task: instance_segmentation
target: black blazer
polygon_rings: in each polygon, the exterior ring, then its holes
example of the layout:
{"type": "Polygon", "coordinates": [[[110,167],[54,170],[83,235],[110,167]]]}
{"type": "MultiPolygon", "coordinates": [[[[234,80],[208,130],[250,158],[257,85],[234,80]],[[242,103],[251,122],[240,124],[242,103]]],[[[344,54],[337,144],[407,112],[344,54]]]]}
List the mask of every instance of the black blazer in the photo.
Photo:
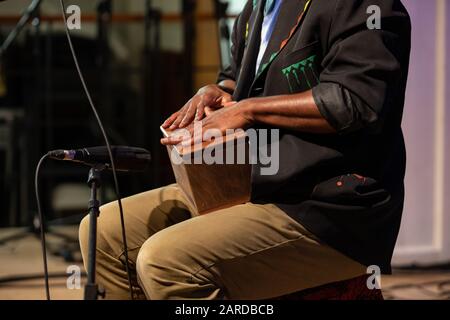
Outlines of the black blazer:
{"type": "Polygon", "coordinates": [[[254,166],[252,178],[252,198],[254,202],[273,202],[328,244],[365,265],[378,265],[385,272],[390,272],[390,263],[400,224],[404,195],[405,150],[401,125],[409,61],[411,24],[407,11],[399,0],[311,0],[309,7],[306,0],[284,0],[272,37],[259,70],[255,71],[255,63],[259,48],[262,19],[262,0],[250,0],[235,23],[232,40],[232,65],[220,74],[219,81],[230,78],[238,83],[233,97],[238,101],[251,97],[291,94],[311,90],[321,113],[339,133],[334,135],[314,135],[285,130],[280,130],[280,170],[275,176],[260,176],[259,164],[254,166]],[[381,10],[381,30],[370,30],[367,25],[368,18],[367,7],[377,5],[381,10]]]}

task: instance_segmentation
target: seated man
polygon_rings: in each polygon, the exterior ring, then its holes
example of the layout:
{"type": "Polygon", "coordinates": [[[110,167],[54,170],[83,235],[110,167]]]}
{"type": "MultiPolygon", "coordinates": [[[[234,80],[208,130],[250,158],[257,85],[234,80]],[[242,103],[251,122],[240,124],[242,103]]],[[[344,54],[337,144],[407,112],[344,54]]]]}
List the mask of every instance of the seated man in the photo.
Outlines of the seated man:
{"type": "MultiPolygon", "coordinates": [[[[279,131],[279,171],[271,176],[260,176],[257,163],[253,169],[251,202],[198,217],[175,184],[123,199],[133,291],[143,298],[154,299],[267,299],[365,274],[368,266],[378,266],[383,273],[390,273],[390,263],[400,224],[404,197],[405,150],[401,126],[410,50],[410,22],[408,14],[399,0],[254,0],[247,3],[234,26],[231,66],[221,73],[217,83],[204,87],[179,111],[166,120],[162,127],[170,129],[185,128],[197,120],[204,129],[215,128],[224,133],[226,129],[266,128],[279,131]],[[380,12],[380,28],[370,28],[370,19],[375,19],[380,12]],[[370,6],[376,12],[373,17],[367,13],[370,6]]],[[[110,299],[127,299],[129,294],[118,207],[115,202],[102,207],[98,225],[97,278],[110,299]]],[[[84,219],[80,229],[80,242],[86,262],[88,220],[84,219]]],[[[162,144],[177,144],[180,139],[164,138],[162,144]]]]}

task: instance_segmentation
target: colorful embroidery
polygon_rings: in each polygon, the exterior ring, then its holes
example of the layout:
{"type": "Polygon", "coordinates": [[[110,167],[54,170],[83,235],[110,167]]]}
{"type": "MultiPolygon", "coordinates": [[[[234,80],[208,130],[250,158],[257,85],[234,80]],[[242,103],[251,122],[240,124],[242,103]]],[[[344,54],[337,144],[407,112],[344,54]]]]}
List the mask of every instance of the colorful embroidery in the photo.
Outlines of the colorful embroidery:
{"type": "Polygon", "coordinates": [[[297,87],[301,87],[301,80],[304,79],[310,89],[314,86],[312,85],[319,83],[320,81],[314,69],[314,63],[317,56],[313,55],[303,60],[293,64],[286,68],[282,69],[282,73],[284,74],[287,79],[289,86],[290,92],[293,93],[294,91],[294,87],[292,81],[295,80],[297,87]],[[309,70],[311,72],[306,72],[309,70]],[[310,78],[312,74],[312,79],[310,78]]]}
{"type": "Polygon", "coordinates": [[[308,8],[312,0],[308,0],[306,4],[305,5],[304,10],[305,12],[308,8]]]}
{"type": "Polygon", "coordinates": [[[280,48],[277,53],[272,54],[268,62],[263,64],[258,73],[258,76],[262,74],[264,70],[268,67],[283,49],[287,44],[294,34],[295,32],[298,28],[301,22],[309,7],[312,0],[308,0],[306,4],[305,5],[303,12],[299,15],[296,23],[292,29],[291,30],[288,37],[284,40],[281,43],[280,48]]]}
{"type": "Polygon", "coordinates": [[[276,52],[274,53],[272,53],[268,62],[261,65],[259,70],[257,74],[258,77],[262,72],[263,71],[269,66],[267,65],[270,65],[277,56],[279,54],[276,52]]]}

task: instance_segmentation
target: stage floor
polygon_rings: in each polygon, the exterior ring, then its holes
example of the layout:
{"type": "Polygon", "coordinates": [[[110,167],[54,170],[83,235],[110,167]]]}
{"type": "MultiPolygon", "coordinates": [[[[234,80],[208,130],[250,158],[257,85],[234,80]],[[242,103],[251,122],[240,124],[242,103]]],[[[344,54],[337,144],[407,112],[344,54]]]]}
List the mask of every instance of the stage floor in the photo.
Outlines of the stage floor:
{"type": "MultiPolygon", "coordinates": [[[[13,240],[0,246],[0,300],[36,300],[45,298],[45,293],[43,287],[43,279],[35,279],[5,283],[3,280],[10,277],[39,275],[42,271],[41,249],[39,239],[31,235],[24,238],[13,240]]],[[[450,272],[398,272],[393,275],[382,277],[383,293],[386,299],[441,299],[450,298],[450,272]],[[446,280],[448,284],[443,285],[446,280]]],[[[68,244],[57,237],[49,235],[48,239],[49,247],[52,252],[49,256],[49,267],[51,274],[62,276],[51,280],[51,293],[52,299],[71,300],[83,299],[83,289],[67,289],[67,276],[62,277],[70,266],[76,266],[83,270],[79,253],[75,250],[73,257],[76,262],[66,262],[63,257],[53,253],[60,253],[66,247],[70,249],[76,246],[76,242],[68,244]]],[[[77,227],[59,227],[54,229],[59,233],[77,239],[77,227]]],[[[21,229],[0,229],[0,240],[21,231],[21,229]]]]}

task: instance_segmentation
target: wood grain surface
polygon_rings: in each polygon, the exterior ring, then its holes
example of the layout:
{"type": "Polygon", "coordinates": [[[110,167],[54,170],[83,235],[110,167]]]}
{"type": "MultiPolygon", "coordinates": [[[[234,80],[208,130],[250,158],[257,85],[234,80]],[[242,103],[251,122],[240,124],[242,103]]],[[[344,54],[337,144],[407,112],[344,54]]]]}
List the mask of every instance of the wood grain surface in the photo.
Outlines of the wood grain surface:
{"type": "MultiPolygon", "coordinates": [[[[174,174],[178,185],[183,192],[193,208],[199,214],[204,214],[229,207],[248,202],[250,200],[251,184],[251,166],[248,160],[248,145],[244,132],[238,132],[235,134],[224,137],[221,141],[209,141],[198,145],[193,148],[184,148],[181,146],[167,146],[169,157],[181,156],[185,161],[180,164],[174,161],[171,161],[174,174]],[[204,160],[205,153],[214,154],[216,159],[222,159],[223,164],[219,163],[207,164],[204,160]],[[246,152],[241,162],[237,160],[237,156],[238,150],[246,152]],[[226,162],[227,154],[232,163],[225,164],[226,162]]],[[[165,137],[170,136],[175,133],[161,129],[165,137]]]]}

